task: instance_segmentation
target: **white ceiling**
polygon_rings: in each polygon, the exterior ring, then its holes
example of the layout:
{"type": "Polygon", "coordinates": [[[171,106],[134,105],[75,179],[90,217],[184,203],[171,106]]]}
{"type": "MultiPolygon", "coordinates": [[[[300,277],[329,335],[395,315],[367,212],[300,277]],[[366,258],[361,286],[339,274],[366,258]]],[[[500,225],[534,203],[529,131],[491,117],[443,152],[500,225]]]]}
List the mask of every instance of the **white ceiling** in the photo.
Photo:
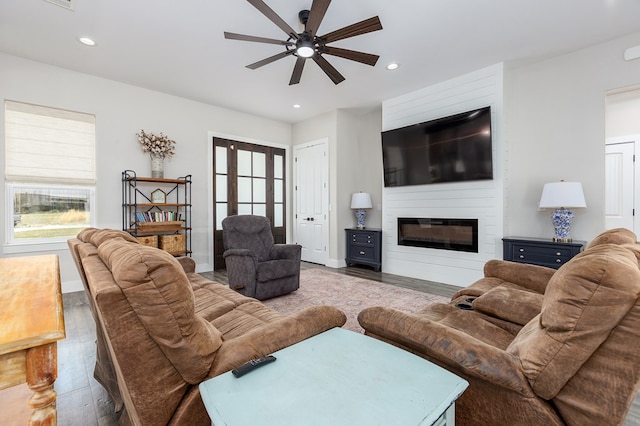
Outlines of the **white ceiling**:
{"type": "MultiPolygon", "coordinates": [[[[295,59],[290,56],[255,70],[246,69],[246,65],[278,53],[284,48],[277,45],[228,40],[223,37],[224,31],[281,39],[286,39],[285,33],[245,0],[75,0],[75,10],[71,11],[43,0],[0,0],[0,51],[78,71],[191,99],[293,123],[336,109],[367,109],[387,99],[499,62],[520,63],[542,59],[640,31],[640,0],[333,0],[318,31],[320,35],[377,15],[382,22],[383,30],[339,41],[331,45],[381,55],[375,67],[331,56],[325,56],[347,79],[336,87],[312,60],[306,64],[300,84],[288,86],[295,59]],[[80,44],[76,37],[84,35],[94,38],[98,45],[91,48],[80,44]],[[395,61],[401,65],[397,71],[387,71],[384,66],[395,61]]],[[[312,0],[264,0],[293,28],[298,29],[298,11],[310,8],[312,0]]]]}

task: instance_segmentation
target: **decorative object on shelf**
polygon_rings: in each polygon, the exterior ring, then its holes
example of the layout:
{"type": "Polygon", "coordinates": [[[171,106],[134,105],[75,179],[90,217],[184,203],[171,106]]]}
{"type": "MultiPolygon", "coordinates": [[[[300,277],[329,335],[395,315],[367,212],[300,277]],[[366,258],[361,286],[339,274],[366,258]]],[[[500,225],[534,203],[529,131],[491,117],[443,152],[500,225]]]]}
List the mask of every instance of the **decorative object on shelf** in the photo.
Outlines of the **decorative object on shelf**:
{"type": "Polygon", "coordinates": [[[570,208],[587,208],[582,185],[578,182],[569,182],[561,181],[545,184],[544,186],[539,205],[539,209],[553,208],[555,209],[551,216],[555,232],[554,241],[561,242],[571,242],[570,232],[570,228],[574,215],[570,208]]]}
{"type": "Polygon", "coordinates": [[[357,221],[357,229],[364,229],[365,227],[366,209],[372,209],[372,202],[370,193],[359,192],[352,194],[351,205],[351,209],[355,209],[355,214],[357,221]]]}
{"type": "Polygon", "coordinates": [[[171,140],[162,132],[158,135],[152,132],[147,134],[144,130],[142,130],[137,134],[138,140],[141,144],[144,152],[149,152],[151,157],[151,169],[153,178],[163,178],[164,166],[164,158],[171,158],[175,153],[175,141],[171,140]]]}
{"type": "Polygon", "coordinates": [[[157,154],[151,154],[151,176],[155,178],[164,178],[164,157],[157,154]]]}
{"type": "Polygon", "coordinates": [[[152,203],[161,204],[165,204],[166,202],[166,193],[161,189],[159,188],[151,192],[151,201],[152,203]]]}

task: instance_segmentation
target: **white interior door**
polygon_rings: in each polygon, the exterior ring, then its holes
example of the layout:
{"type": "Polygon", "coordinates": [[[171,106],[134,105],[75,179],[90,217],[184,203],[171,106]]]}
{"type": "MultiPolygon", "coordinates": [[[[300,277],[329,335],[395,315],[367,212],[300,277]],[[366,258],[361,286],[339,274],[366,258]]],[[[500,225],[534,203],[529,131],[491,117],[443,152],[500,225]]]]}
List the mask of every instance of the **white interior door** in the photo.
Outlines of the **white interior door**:
{"type": "Polygon", "coordinates": [[[607,143],[606,147],[605,166],[606,177],[605,182],[605,217],[606,221],[605,225],[607,229],[611,229],[621,227],[634,231],[634,194],[635,190],[634,186],[634,153],[635,145],[634,141],[620,143],[607,143]]]}
{"type": "Polygon", "coordinates": [[[296,208],[295,215],[295,241],[302,246],[302,260],[325,265],[328,260],[328,174],[327,145],[326,140],[294,147],[295,204],[296,208]]]}

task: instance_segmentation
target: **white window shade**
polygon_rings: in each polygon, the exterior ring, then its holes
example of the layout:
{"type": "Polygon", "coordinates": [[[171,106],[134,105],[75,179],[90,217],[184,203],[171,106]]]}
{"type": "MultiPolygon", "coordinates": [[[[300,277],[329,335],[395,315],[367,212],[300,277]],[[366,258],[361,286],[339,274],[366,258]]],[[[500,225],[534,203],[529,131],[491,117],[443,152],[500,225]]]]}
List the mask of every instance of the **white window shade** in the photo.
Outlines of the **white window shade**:
{"type": "Polygon", "coordinates": [[[5,177],[8,182],[32,182],[81,185],[96,185],[95,139],[95,116],[87,114],[15,102],[5,101],[5,177]]]}

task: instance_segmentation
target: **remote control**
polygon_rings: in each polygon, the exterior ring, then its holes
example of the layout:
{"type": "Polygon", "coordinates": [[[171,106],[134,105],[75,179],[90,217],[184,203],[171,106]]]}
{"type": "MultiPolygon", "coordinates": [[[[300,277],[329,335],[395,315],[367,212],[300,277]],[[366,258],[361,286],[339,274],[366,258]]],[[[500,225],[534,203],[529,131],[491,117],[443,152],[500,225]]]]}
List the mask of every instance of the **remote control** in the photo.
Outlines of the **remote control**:
{"type": "Polygon", "coordinates": [[[261,366],[273,362],[277,358],[271,355],[267,356],[251,360],[242,365],[237,368],[232,370],[232,374],[237,378],[238,378],[261,366]]]}

